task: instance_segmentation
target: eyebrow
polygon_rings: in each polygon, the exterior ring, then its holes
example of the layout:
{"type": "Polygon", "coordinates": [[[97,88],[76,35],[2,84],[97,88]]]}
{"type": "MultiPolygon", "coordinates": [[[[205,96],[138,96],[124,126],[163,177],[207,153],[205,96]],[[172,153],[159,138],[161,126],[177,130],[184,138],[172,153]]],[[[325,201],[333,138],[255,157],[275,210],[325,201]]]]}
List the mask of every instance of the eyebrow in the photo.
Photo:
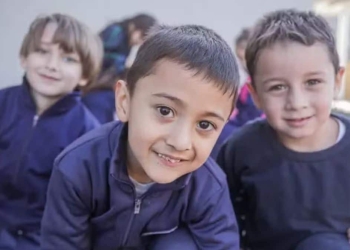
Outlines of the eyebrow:
{"type": "Polygon", "coordinates": [[[322,75],[323,75],[326,73],[322,71],[312,71],[314,72],[310,72],[305,75],[307,76],[322,75]]]}
{"type": "Polygon", "coordinates": [[[264,85],[271,82],[282,82],[285,80],[283,78],[277,77],[271,77],[273,78],[269,78],[265,80],[262,82],[264,85]]]}
{"type": "MultiPolygon", "coordinates": [[[[168,99],[176,103],[180,106],[185,106],[185,103],[180,99],[174,96],[164,93],[157,93],[152,95],[153,96],[168,99]]],[[[214,112],[209,111],[205,111],[203,115],[207,117],[213,117],[222,120],[224,122],[226,122],[227,119],[225,119],[220,115],[214,112]]]]}

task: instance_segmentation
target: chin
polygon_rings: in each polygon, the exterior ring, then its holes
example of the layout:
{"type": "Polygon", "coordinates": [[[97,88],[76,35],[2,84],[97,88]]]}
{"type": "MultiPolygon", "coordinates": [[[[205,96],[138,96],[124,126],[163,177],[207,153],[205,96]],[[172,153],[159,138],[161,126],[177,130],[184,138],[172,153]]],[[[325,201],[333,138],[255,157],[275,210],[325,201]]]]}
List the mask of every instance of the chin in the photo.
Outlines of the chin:
{"type": "Polygon", "coordinates": [[[286,135],[290,138],[297,139],[302,139],[312,136],[314,133],[314,131],[306,130],[302,131],[298,131],[286,133],[284,134],[286,135]]]}
{"type": "Polygon", "coordinates": [[[159,175],[149,175],[150,179],[154,182],[155,182],[159,184],[167,184],[172,182],[179,178],[179,176],[171,176],[167,175],[169,176],[159,175]]]}

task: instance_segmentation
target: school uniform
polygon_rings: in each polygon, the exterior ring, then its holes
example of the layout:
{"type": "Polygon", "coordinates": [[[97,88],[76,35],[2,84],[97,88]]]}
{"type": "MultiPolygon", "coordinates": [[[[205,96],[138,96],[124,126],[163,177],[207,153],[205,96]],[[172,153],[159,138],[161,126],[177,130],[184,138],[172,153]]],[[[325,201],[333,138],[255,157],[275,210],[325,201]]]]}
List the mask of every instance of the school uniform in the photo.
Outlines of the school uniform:
{"type": "MultiPolygon", "coordinates": [[[[236,221],[229,197],[225,175],[211,158],[197,170],[180,178],[169,184],[159,184],[155,183],[145,192],[139,191],[145,187],[135,188],[134,180],[128,176],[126,164],[127,125],[120,122],[112,122],[87,134],[65,149],[56,160],[48,192],[48,198],[42,224],[42,247],[46,250],[56,249],[56,245],[66,250],[83,249],[105,250],[112,249],[144,249],[151,246],[156,237],[169,234],[184,226],[188,227],[191,234],[199,249],[227,249],[238,250],[239,246],[236,221]]],[[[187,249],[184,241],[183,249],[187,249]]]]}
{"type": "Polygon", "coordinates": [[[46,192],[53,165],[54,159],[64,148],[86,132],[99,126],[98,122],[81,102],[79,92],[74,92],[65,96],[41,115],[36,115],[36,107],[30,93],[30,87],[25,77],[22,85],[7,88],[0,91],[0,249],[39,249],[40,224],[46,199],[46,192]]]}
{"type": "Polygon", "coordinates": [[[101,124],[103,124],[116,120],[115,96],[115,94],[113,90],[105,89],[95,89],[97,90],[93,90],[85,95],[84,94],[83,100],[82,98],[84,104],[93,114],[98,120],[101,124]]]}
{"type": "MultiPolygon", "coordinates": [[[[330,148],[316,152],[296,152],[288,149],[279,141],[276,133],[266,120],[260,120],[245,126],[238,132],[234,134],[222,148],[218,157],[218,162],[227,174],[231,195],[242,234],[242,242],[247,249],[262,250],[284,250],[295,249],[302,241],[319,234],[322,239],[322,233],[338,235],[344,243],[347,230],[350,224],[350,183],[348,179],[350,175],[349,157],[350,147],[350,121],[346,117],[333,115],[339,124],[340,131],[337,143],[330,148]]],[[[326,237],[324,241],[314,238],[296,249],[327,249],[318,247],[326,242],[331,242],[334,237],[326,237]],[[307,245],[314,248],[303,248],[307,245]]]]}

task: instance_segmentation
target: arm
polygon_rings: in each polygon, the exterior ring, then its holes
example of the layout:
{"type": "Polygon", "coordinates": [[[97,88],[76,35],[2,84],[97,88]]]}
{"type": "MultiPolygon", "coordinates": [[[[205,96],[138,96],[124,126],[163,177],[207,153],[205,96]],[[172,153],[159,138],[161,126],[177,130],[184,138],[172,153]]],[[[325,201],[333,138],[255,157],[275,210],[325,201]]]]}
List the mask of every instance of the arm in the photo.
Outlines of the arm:
{"type": "Polygon", "coordinates": [[[212,249],[223,250],[239,250],[239,234],[235,216],[230,199],[227,185],[224,185],[223,188],[203,204],[198,204],[195,219],[189,222],[188,226],[192,234],[199,249],[203,250],[207,249],[214,250],[212,249]]]}
{"type": "Polygon", "coordinates": [[[73,250],[90,250],[89,229],[89,211],[87,207],[83,202],[81,197],[74,186],[63,174],[59,169],[55,167],[52,174],[49,185],[46,204],[44,214],[42,221],[41,236],[41,246],[43,250],[54,250],[58,249],[73,250]]]}

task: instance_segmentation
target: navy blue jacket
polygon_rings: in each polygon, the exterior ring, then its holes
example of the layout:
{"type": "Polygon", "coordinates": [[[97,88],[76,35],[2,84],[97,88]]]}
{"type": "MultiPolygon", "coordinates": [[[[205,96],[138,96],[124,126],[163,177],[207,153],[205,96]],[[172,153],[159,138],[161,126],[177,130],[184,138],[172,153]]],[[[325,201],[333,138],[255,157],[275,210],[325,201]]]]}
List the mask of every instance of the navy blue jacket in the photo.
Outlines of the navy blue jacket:
{"type": "Polygon", "coordinates": [[[82,137],[70,146],[56,159],[53,174],[49,185],[47,202],[42,223],[42,249],[47,250],[59,249],[72,250],[100,250],[119,249],[119,247],[138,247],[143,250],[152,240],[154,236],[173,232],[178,227],[183,224],[188,225],[200,249],[239,250],[238,230],[235,217],[229,196],[225,175],[211,158],[203,166],[194,172],[184,176],[169,184],[155,184],[140,198],[136,198],[134,187],[128,176],[124,158],[127,141],[127,127],[120,122],[112,122],[82,137]]]}
{"type": "Polygon", "coordinates": [[[113,90],[106,89],[102,89],[98,90],[97,89],[88,93],[84,96],[82,100],[86,107],[90,108],[89,109],[93,114],[99,121],[102,124],[104,124],[112,121],[115,120],[115,111],[116,113],[115,104],[115,95],[113,90]]]}
{"type": "Polygon", "coordinates": [[[60,100],[40,116],[36,116],[36,107],[31,97],[28,83],[24,80],[22,85],[0,90],[0,230],[28,232],[40,232],[40,225],[46,199],[46,192],[53,165],[54,160],[63,149],[83,134],[99,125],[99,123],[82,103],[78,92],[71,93],[60,100]]]}
{"type": "Polygon", "coordinates": [[[326,233],[333,233],[345,236],[347,230],[350,226],[350,183],[349,179],[350,173],[349,161],[350,143],[350,120],[341,116],[336,116],[346,125],[346,131],[344,136],[338,143],[327,149],[316,152],[296,152],[287,148],[279,141],[276,133],[266,120],[259,120],[245,126],[232,136],[222,148],[218,156],[218,161],[227,174],[232,199],[240,226],[240,230],[245,231],[242,238],[242,242],[248,249],[261,250],[286,250],[295,249],[299,242],[315,234],[326,233]]]}

